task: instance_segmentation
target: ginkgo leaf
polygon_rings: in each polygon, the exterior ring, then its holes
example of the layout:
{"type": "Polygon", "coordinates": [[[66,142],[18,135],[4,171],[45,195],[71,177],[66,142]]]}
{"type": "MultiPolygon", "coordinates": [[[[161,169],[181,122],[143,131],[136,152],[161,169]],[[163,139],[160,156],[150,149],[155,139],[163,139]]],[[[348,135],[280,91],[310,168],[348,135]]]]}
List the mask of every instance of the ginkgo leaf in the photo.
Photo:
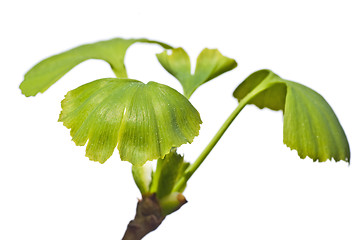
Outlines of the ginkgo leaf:
{"type": "Polygon", "coordinates": [[[266,107],[275,110],[283,110],[284,115],[283,136],[284,143],[289,147],[296,150],[301,158],[309,157],[314,160],[322,162],[332,158],[336,161],[343,160],[349,162],[350,158],[350,151],[348,142],[345,133],[332,109],[322,96],[306,86],[290,81],[281,78],[269,70],[261,70],[252,74],[243,82],[238,86],[233,95],[240,101],[247,101],[248,104],[254,104],[260,108],[266,107]]]}
{"type": "Polygon", "coordinates": [[[191,73],[191,66],[189,57],[187,53],[181,48],[173,49],[171,55],[170,55],[165,51],[157,55],[157,57],[162,66],[180,82],[183,88],[184,94],[188,99],[198,87],[204,83],[222,74],[235,68],[237,64],[235,60],[224,56],[216,49],[205,49],[199,54],[194,74],[191,73]]]}
{"type": "MultiPolygon", "coordinates": [[[[164,158],[158,159],[156,171],[154,172],[152,181],[151,186],[151,191],[156,192],[158,198],[160,199],[170,194],[177,180],[181,177],[185,170],[189,165],[189,163],[184,161],[184,157],[178,154],[174,147],[164,158]]],[[[181,192],[185,189],[183,189],[179,192],[181,192]]]]}
{"type": "Polygon", "coordinates": [[[83,145],[87,143],[86,154],[89,159],[103,163],[112,155],[115,147],[117,146],[122,160],[128,161],[135,165],[142,165],[147,161],[162,158],[174,147],[178,147],[185,143],[190,143],[199,132],[201,120],[198,112],[186,98],[175,90],[167,86],[153,82],[145,84],[137,80],[109,78],[97,80],[79,87],[67,93],[62,103],[62,110],[59,119],[66,127],[71,129],[70,133],[76,145],[83,145]]]}
{"type": "Polygon", "coordinates": [[[50,57],[38,63],[25,74],[24,81],[21,83],[20,88],[25,96],[34,96],[39,92],[43,93],[46,90],[74,67],[84,61],[91,59],[99,59],[108,62],[116,76],[120,78],[127,78],[127,75],[124,63],[124,58],[127,50],[132,44],[137,42],[150,43],[154,43],[159,45],[166,49],[171,49],[169,45],[159,42],[146,39],[129,39],[115,38],[110,40],[97,42],[95,43],[82,45],[64,52],[50,57]]]}

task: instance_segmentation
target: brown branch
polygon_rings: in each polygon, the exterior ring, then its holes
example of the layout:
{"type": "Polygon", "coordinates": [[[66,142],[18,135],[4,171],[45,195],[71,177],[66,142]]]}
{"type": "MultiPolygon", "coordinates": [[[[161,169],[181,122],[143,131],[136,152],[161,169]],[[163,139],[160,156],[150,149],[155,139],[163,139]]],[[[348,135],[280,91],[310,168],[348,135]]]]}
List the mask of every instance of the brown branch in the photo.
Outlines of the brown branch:
{"type": "Polygon", "coordinates": [[[160,225],[165,218],[165,216],[163,216],[161,208],[155,194],[147,196],[143,196],[143,199],[139,200],[137,207],[136,214],[133,220],[128,223],[127,229],[123,237],[123,240],[138,240],[142,239],[145,235],[154,230],[160,225]]]}

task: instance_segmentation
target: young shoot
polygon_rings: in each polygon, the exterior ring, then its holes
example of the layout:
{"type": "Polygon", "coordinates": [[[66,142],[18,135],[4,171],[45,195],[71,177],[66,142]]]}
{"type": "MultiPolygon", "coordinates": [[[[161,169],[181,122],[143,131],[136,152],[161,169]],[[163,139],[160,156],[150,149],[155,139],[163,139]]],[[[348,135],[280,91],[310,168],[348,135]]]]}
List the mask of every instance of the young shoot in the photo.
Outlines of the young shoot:
{"type": "Polygon", "coordinates": [[[191,60],[183,48],[174,48],[164,43],[146,39],[128,39],[117,38],[83,45],[45,59],[37,64],[26,73],[20,88],[23,94],[28,97],[44,92],[75,66],[89,59],[99,59],[108,62],[115,76],[106,76],[83,85],[67,93],[61,103],[62,110],[58,119],[70,132],[73,141],[79,146],[86,145],[85,156],[91,160],[104,164],[112,155],[116,147],[119,152],[120,160],[131,162],[133,178],[143,197],[138,203],[135,217],[129,223],[122,239],[131,240],[142,239],[145,235],[154,230],[162,223],[166,216],[180,209],[187,201],[183,194],[190,178],[196,172],[239,113],[249,104],[253,104],[262,109],[281,110],[283,114],[283,142],[291,149],[296,149],[300,158],[309,157],[315,161],[324,162],[329,159],[350,162],[350,149],[345,133],[334,112],[322,96],[306,86],[281,78],[270,70],[259,70],[250,75],[234,90],[233,95],[238,101],[238,105],[198,157],[191,163],[187,162],[184,157],[177,153],[177,148],[186,143],[192,143],[193,139],[198,135],[202,121],[199,113],[189,100],[201,85],[238,66],[234,59],[224,56],[216,49],[205,48],[199,55],[196,62],[195,72],[191,74],[191,60]],[[156,56],[161,66],[180,82],[183,88],[183,94],[168,86],[154,82],[143,83],[140,79],[128,78],[124,60],[128,47],[138,42],[156,44],[165,50],[156,56]],[[157,161],[155,169],[149,161],[157,161]]]}

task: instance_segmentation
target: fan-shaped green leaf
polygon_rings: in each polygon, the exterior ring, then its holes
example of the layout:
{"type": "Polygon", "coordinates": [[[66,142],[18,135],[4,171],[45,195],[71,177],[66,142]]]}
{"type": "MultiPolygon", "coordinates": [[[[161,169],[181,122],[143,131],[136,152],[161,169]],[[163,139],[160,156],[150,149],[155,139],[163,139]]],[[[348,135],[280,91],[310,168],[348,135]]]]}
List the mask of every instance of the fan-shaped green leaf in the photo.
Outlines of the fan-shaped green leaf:
{"type": "Polygon", "coordinates": [[[204,83],[222,74],[235,68],[237,65],[236,61],[230,58],[224,56],[216,49],[204,49],[200,54],[197,59],[196,69],[194,74],[191,74],[191,69],[190,60],[188,54],[181,48],[177,48],[172,50],[172,54],[168,55],[167,50],[157,55],[159,61],[164,68],[177,79],[178,79],[182,86],[184,91],[184,94],[188,99],[198,87],[204,83]]]}
{"type": "Polygon", "coordinates": [[[162,158],[174,147],[178,147],[183,144],[192,141],[194,137],[198,135],[201,122],[200,115],[187,99],[175,90],[167,86],[153,82],[145,84],[136,80],[110,78],[97,80],[70,91],[62,102],[62,110],[59,119],[70,131],[73,141],[78,145],[85,145],[87,141],[86,155],[89,159],[103,163],[110,157],[117,145],[122,160],[128,161],[135,165],[141,165],[150,160],[162,158]]]}
{"type": "Polygon", "coordinates": [[[343,160],[350,162],[350,150],[346,136],[335,114],[323,97],[311,89],[300,84],[291,81],[285,80],[268,70],[260,70],[250,75],[245,81],[240,84],[234,92],[234,96],[240,101],[246,98],[250,99],[247,103],[256,105],[260,108],[266,107],[275,110],[283,110],[284,114],[284,124],[283,131],[284,143],[292,149],[296,149],[301,158],[309,157],[316,161],[325,161],[332,158],[336,161],[343,160]]]}
{"type": "Polygon", "coordinates": [[[116,76],[120,78],[127,78],[127,75],[124,63],[124,58],[128,47],[137,42],[154,43],[159,45],[166,49],[171,49],[169,45],[160,42],[144,39],[127,39],[115,38],[110,40],[97,42],[95,43],[82,45],[62,53],[50,57],[40,62],[27,72],[23,81],[20,86],[23,94],[27,96],[35,96],[37,93],[45,91],[65,74],[77,65],[86,60],[93,59],[100,59],[109,63],[116,76]]]}

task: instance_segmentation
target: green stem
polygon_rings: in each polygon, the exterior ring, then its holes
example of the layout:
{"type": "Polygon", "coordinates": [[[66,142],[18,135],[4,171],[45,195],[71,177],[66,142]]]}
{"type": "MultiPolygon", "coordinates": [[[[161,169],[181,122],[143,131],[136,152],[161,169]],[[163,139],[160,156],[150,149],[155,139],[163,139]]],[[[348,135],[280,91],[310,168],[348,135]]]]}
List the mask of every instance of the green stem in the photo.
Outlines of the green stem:
{"type": "Polygon", "coordinates": [[[128,78],[126,69],[124,65],[122,63],[122,65],[115,67],[116,66],[112,66],[112,69],[117,78],[128,78]]]}
{"type": "Polygon", "coordinates": [[[173,192],[180,192],[182,190],[189,179],[199,167],[223,135],[233,121],[245,106],[250,99],[255,95],[251,94],[248,94],[247,96],[240,101],[238,106],[237,107],[226,120],[224,123],[203,151],[195,161],[195,162],[188,167],[185,172],[183,176],[178,181],[174,187],[172,191],[173,192]]]}

